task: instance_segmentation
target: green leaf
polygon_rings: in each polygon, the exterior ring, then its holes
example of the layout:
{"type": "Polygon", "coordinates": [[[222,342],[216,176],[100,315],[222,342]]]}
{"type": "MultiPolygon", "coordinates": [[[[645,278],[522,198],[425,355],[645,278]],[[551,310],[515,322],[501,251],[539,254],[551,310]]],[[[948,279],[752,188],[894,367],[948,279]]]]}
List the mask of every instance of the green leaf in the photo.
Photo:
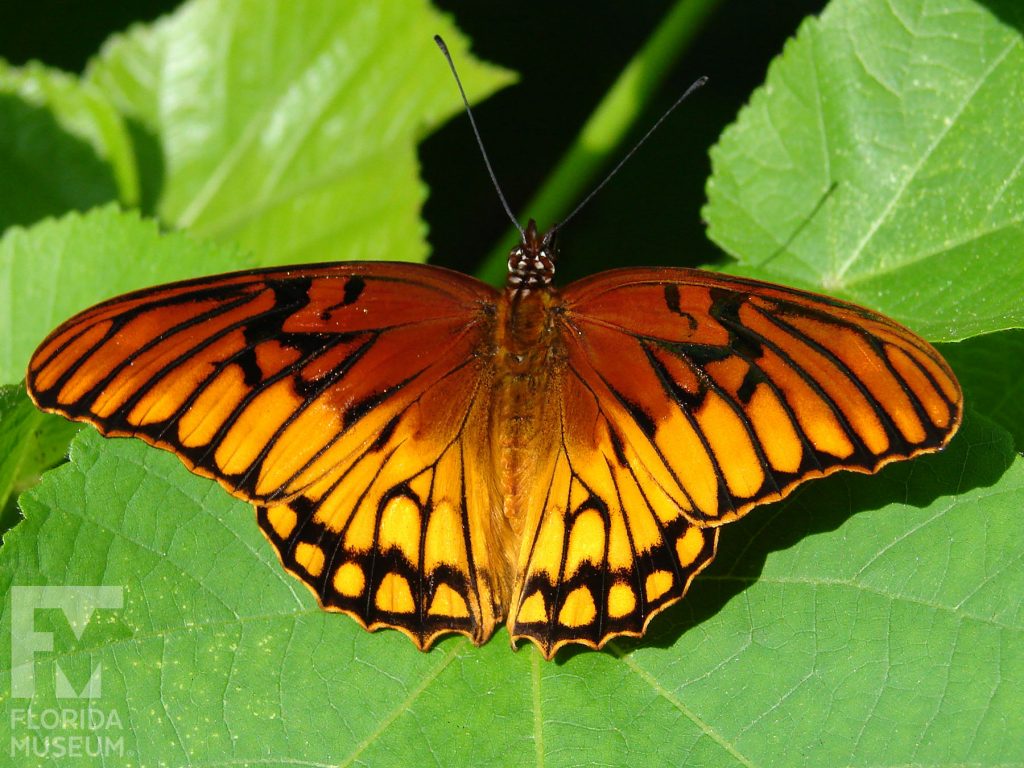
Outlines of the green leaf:
{"type": "Polygon", "coordinates": [[[819,19],[809,19],[771,67],[767,79],[712,151],[713,169],[705,212],[711,238],[738,260],[740,273],[779,281],[814,286],[878,309],[935,340],[953,340],[1023,325],[1024,311],[1020,286],[1024,284],[1024,175],[1024,47],[1020,30],[1004,22],[984,6],[969,0],[916,1],[841,0],[831,3],[819,19]]]}
{"type": "Polygon", "coordinates": [[[37,482],[43,470],[50,468],[63,459],[67,445],[80,426],[61,418],[43,413],[34,407],[21,387],[0,387],[0,535],[20,519],[14,503],[19,493],[37,482]]]}
{"type": "Polygon", "coordinates": [[[70,210],[85,210],[96,205],[118,200],[127,205],[136,204],[139,190],[133,149],[127,128],[118,112],[100,90],[69,75],[33,63],[19,69],[0,61],[0,232],[14,224],[30,224],[48,215],[58,215],[70,210]]]}
{"type": "Polygon", "coordinates": [[[9,330],[0,335],[0,384],[21,382],[31,352],[59,322],[101,300],[124,292],[164,282],[226,271],[246,265],[245,260],[234,248],[194,240],[186,234],[161,235],[155,222],[142,220],[136,213],[125,213],[111,206],[84,214],[71,213],[60,221],[47,220],[29,229],[12,228],[0,241],[0,327],[9,330]]]}
{"type": "Polygon", "coordinates": [[[414,144],[431,129],[462,108],[451,76],[432,38],[437,33],[447,39],[471,99],[478,99],[511,80],[509,73],[478,63],[468,55],[468,43],[449,21],[421,0],[399,3],[325,3],[318,0],[196,0],[152,26],[139,27],[109,43],[91,67],[88,79],[105,90],[124,112],[140,122],[160,145],[162,167],[149,167],[148,177],[161,176],[157,209],[161,219],[198,235],[236,242],[255,253],[258,265],[275,265],[358,259],[423,260],[426,255],[425,228],[418,215],[426,190],[419,178],[414,144]]]}
{"type": "MultiPolygon", "coordinates": [[[[532,647],[511,653],[504,630],[482,649],[454,637],[425,655],[394,631],[371,636],[345,616],[321,612],[304,586],[284,573],[253,521],[253,509],[185,470],[177,459],[132,440],[107,441],[87,429],[73,442],[71,460],[22,497],[26,521],[8,534],[0,556],[2,586],[103,584],[123,588],[123,609],[99,612],[79,641],[51,614],[54,651],[36,653],[36,693],[32,700],[0,698],[5,707],[53,708],[56,664],[79,691],[99,664],[103,695],[89,704],[129,725],[108,730],[140,764],[269,763],[408,765],[430,759],[444,765],[712,764],[734,765],[788,764],[795,753],[805,765],[1010,764],[1024,760],[1024,745],[1005,731],[1024,705],[1024,618],[1019,597],[1024,591],[1024,520],[1018,510],[1024,487],[1024,460],[1014,456],[1005,433],[975,418],[944,453],[888,468],[876,477],[840,476],[816,483],[786,503],[768,507],[723,530],[720,556],[681,605],[655,621],[645,641],[613,644],[610,653],[581,652],[544,663],[532,647]]],[[[0,675],[9,678],[11,603],[6,602],[0,623],[0,675]]],[[[4,717],[2,743],[27,731],[4,717]]]]}

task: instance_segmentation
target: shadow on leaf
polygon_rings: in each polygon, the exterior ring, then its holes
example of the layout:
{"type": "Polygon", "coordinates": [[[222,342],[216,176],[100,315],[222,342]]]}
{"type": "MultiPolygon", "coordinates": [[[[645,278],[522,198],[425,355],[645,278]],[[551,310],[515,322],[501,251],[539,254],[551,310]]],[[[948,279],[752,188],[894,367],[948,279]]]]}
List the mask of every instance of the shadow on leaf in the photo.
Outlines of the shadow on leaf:
{"type": "Polygon", "coordinates": [[[59,124],[50,110],[36,106],[10,94],[0,94],[0,231],[15,225],[27,226],[48,216],[58,216],[72,210],[84,211],[96,206],[119,199],[117,184],[112,170],[88,143],[70,134],[59,124]]]}
{"type": "Polygon", "coordinates": [[[156,218],[165,180],[164,152],[158,136],[141,122],[131,117],[126,117],[125,122],[133,145],[138,171],[140,190],[139,209],[144,216],[156,218]]]}
{"type": "Polygon", "coordinates": [[[994,15],[1005,23],[1014,27],[1019,31],[1024,32],[1024,6],[1017,0],[980,0],[980,4],[985,7],[994,15]]]}
{"type": "Polygon", "coordinates": [[[1019,397],[1019,383],[1024,380],[1024,330],[1014,329],[978,336],[955,343],[941,344],[939,349],[956,373],[965,393],[965,400],[976,413],[984,416],[1011,433],[1018,451],[1024,444],[1024,406],[1019,397]]]}

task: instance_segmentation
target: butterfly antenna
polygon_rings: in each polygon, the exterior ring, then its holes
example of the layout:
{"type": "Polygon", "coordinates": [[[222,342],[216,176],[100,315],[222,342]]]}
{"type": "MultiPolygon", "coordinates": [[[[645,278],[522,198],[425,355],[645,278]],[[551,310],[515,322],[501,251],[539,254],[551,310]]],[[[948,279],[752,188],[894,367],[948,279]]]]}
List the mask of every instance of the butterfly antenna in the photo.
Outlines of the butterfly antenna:
{"type": "Polygon", "coordinates": [[[619,171],[679,105],[695,91],[707,83],[708,77],[702,76],[692,83],[685,91],[660,117],[625,155],[597,186],[560,222],[552,227],[550,231],[552,235],[560,229],[580,212],[603,188],[619,171]]]}
{"type": "Polygon", "coordinates": [[[485,148],[467,97],[451,55],[446,44],[439,35],[435,35],[434,40],[447,61],[456,82],[487,170],[502,205],[508,217],[519,232],[524,242],[526,241],[526,232],[513,213],[501,189],[485,148]]]}

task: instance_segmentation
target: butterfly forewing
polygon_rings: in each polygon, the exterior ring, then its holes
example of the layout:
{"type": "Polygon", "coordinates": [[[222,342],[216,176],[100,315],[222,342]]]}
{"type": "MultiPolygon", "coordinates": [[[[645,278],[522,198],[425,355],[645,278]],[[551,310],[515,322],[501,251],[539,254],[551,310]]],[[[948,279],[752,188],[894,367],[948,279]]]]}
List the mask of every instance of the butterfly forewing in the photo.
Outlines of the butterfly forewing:
{"type": "Polygon", "coordinates": [[[613,271],[577,282],[566,290],[563,311],[568,369],[596,392],[612,416],[620,439],[693,521],[708,526],[736,519],[756,504],[779,498],[801,481],[841,469],[872,472],[888,462],[938,448],[947,442],[961,419],[961,393],[955,378],[939,354],[926,341],[880,314],[837,300],[772,285],[693,270],[651,269],[613,271]]]}
{"type": "Polygon", "coordinates": [[[238,497],[257,503],[259,523],[287,566],[312,588],[325,607],[347,611],[367,627],[396,626],[424,647],[444,631],[459,631],[482,643],[503,615],[501,600],[508,567],[492,527],[494,501],[485,449],[492,375],[490,346],[496,291],[462,275],[424,266],[376,264],[266,270],[197,280],[130,294],[87,310],[61,326],[40,346],[29,365],[28,390],[40,407],[95,424],[106,435],[133,435],[178,454],[193,471],[216,479],[238,497]]]}

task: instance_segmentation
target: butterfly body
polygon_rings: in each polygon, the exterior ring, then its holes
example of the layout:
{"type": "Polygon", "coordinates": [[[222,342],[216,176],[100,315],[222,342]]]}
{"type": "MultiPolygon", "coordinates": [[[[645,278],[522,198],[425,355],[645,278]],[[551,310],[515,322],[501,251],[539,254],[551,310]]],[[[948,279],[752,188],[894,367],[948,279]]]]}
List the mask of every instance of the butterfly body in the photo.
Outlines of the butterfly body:
{"type": "Polygon", "coordinates": [[[608,271],[555,290],[553,237],[539,236],[532,224],[511,254],[505,291],[441,268],[413,264],[347,263],[234,273],[148,289],[104,302],[66,321],[42,343],[29,364],[27,390],[39,407],[94,424],[107,436],[136,436],[180,456],[187,466],[256,506],[258,522],[286,568],[306,583],[325,609],[345,612],[369,629],[398,628],[424,650],[445,633],[461,633],[479,645],[505,622],[511,638],[532,640],[548,658],[568,642],[599,647],[616,636],[640,636],[654,616],[679,599],[715,554],[720,527],[760,504],[782,498],[803,482],[841,469],[874,473],[884,464],[942,448],[959,425],[963,401],[954,374],[928,343],[886,317],[837,300],[763,283],[687,269],[641,268],[608,271]]]}
{"type": "Polygon", "coordinates": [[[499,314],[503,321],[498,326],[495,363],[496,375],[490,434],[496,459],[495,465],[500,471],[504,513],[517,536],[522,534],[524,502],[522,488],[528,487],[536,458],[548,451],[551,435],[543,426],[546,408],[553,396],[552,390],[560,365],[557,336],[553,327],[551,311],[556,300],[552,292],[545,290],[523,296],[508,290],[501,298],[499,314]]]}

